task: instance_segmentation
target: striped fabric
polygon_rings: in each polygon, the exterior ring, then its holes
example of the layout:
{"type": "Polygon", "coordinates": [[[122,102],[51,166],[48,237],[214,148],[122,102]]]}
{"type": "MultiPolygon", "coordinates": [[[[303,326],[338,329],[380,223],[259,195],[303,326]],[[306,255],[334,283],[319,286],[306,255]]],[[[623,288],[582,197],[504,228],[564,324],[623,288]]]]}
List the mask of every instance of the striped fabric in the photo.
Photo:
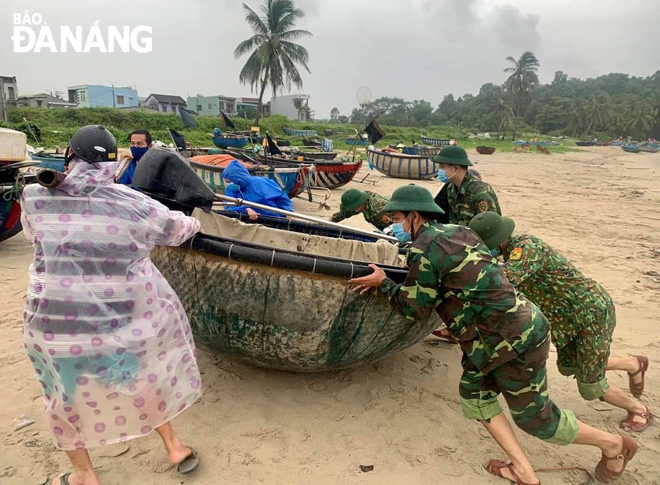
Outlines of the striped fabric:
{"type": "Polygon", "coordinates": [[[325,138],[324,137],[321,144],[321,148],[323,152],[331,152],[333,149],[333,140],[325,138]]]}
{"type": "Polygon", "coordinates": [[[317,136],[317,132],[314,130],[297,130],[284,127],[283,130],[287,135],[292,136],[298,136],[313,137],[317,136]]]}
{"type": "Polygon", "coordinates": [[[421,141],[425,144],[433,146],[446,146],[451,144],[451,140],[449,139],[439,139],[429,138],[425,136],[421,136],[421,141]]]}

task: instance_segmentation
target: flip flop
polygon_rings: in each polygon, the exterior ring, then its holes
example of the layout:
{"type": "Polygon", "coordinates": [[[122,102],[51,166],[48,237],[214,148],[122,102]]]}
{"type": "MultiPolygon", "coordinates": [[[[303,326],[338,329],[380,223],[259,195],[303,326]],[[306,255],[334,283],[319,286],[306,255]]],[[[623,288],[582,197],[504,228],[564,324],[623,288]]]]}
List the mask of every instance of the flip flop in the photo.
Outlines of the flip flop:
{"type": "Polygon", "coordinates": [[[191,454],[189,455],[182,461],[177,465],[177,471],[182,474],[187,474],[191,473],[197,469],[199,465],[199,461],[197,451],[191,447],[191,454]]]}
{"type": "Polygon", "coordinates": [[[655,416],[651,413],[648,407],[647,407],[645,412],[641,413],[632,412],[628,412],[627,418],[621,423],[620,428],[628,432],[640,432],[645,430],[651,425],[654,420],[655,416]],[[642,423],[633,420],[635,416],[641,417],[647,421],[642,423]]]}
{"type": "Polygon", "coordinates": [[[645,374],[648,369],[649,365],[649,360],[647,356],[635,356],[639,363],[639,368],[635,373],[629,374],[629,385],[630,391],[634,397],[639,398],[642,396],[644,390],[645,384],[645,374]],[[633,377],[638,375],[641,373],[642,381],[638,383],[634,383],[633,377]]]}
{"type": "Polygon", "coordinates": [[[72,474],[73,473],[65,473],[59,477],[59,481],[60,485],[70,485],[68,479],[72,474]]]}
{"type": "Polygon", "coordinates": [[[506,479],[512,482],[512,480],[506,477],[502,473],[502,469],[508,469],[510,473],[513,478],[513,482],[517,485],[541,485],[541,481],[534,484],[527,483],[520,480],[513,468],[513,464],[504,462],[500,460],[491,459],[484,467],[488,472],[495,476],[506,479]]]}
{"type": "Polygon", "coordinates": [[[432,336],[433,335],[443,341],[453,344],[459,344],[459,341],[453,337],[449,331],[445,332],[443,328],[442,330],[436,330],[432,332],[432,336]]]}
{"type": "Polygon", "coordinates": [[[633,459],[637,451],[637,445],[635,441],[626,436],[622,436],[623,441],[621,451],[615,457],[608,457],[603,455],[596,467],[595,471],[595,475],[598,480],[604,483],[608,483],[620,478],[626,468],[628,463],[633,459]],[[607,467],[607,461],[623,460],[623,468],[618,472],[611,471],[607,467]]]}

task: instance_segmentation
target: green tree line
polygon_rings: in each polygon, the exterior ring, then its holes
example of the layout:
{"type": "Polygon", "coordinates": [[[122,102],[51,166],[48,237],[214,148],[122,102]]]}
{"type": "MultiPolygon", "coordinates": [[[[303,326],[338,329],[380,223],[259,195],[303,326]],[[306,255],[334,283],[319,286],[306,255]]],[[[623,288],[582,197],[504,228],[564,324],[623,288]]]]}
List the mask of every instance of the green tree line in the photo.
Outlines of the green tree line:
{"type": "Polygon", "coordinates": [[[511,75],[502,85],[485,83],[476,95],[466,94],[457,98],[452,94],[447,94],[435,109],[427,100],[406,101],[400,98],[381,97],[352,111],[350,122],[365,123],[375,118],[383,125],[418,127],[423,128],[433,125],[450,125],[482,132],[509,133],[514,139],[520,130],[537,132],[549,135],[563,135],[582,138],[630,136],[639,140],[652,136],[660,139],[660,70],[647,77],[637,77],[617,72],[585,80],[571,77],[561,71],[556,71],[552,83],[540,84],[538,80],[539,62],[532,52],[526,52],[518,59],[506,58],[510,65],[504,70],[511,75]]]}

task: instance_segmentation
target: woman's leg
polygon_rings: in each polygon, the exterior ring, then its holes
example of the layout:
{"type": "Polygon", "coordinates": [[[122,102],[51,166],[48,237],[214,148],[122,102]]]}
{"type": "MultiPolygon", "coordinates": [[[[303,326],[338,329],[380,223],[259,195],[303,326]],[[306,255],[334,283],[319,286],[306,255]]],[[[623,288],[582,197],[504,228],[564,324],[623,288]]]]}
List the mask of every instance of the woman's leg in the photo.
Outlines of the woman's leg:
{"type": "MultiPolygon", "coordinates": [[[[100,482],[93,468],[89,454],[85,448],[80,450],[66,451],[66,453],[75,471],[68,477],[69,485],[100,485],[100,482]]],[[[52,485],[60,485],[60,475],[52,481],[52,485]]]]}
{"type": "Polygon", "coordinates": [[[184,446],[176,435],[170,422],[169,422],[155,429],[160,436],[163,442],[172,464],[177,464],[182,462],[186,458],[191,455],[192,451],[189,447],[184,446]]]}

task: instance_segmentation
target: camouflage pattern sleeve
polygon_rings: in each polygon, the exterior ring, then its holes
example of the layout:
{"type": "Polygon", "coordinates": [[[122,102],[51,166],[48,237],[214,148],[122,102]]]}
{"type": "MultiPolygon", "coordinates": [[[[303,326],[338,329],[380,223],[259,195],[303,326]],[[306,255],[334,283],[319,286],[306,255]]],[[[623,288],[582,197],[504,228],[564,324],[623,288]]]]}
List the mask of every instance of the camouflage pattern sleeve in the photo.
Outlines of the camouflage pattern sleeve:
{"type": "Polygon", "coordinates": [[[517,287],[530,278],[534,278],[537,275],[542,274],[544,266],[543,256],[539,247],[531,244],[527,244],[523,247],[514,245],[509,254],[508,259],[503,267],[506,277],[513,285],[517,287]]]}
{"type": "Polygon", "coordinates": [[[408,259],[409,271],[403,284],[395,285],[391,280],[387,279],[381,284],[380,291],[386,294],[395,311],[411,319],[425,319],[429,317],[439,302],[439,275],[424,251],[413,247],[410,251],[408,259]]]}
{"type": "Polygon", "coordinates": [[[483,212],[494,211],[501,215],[501,213],[497,199],[492,189],[487,184],[483,184],[476,192],[473,197],[475,211],[475,215],[483,212]]]}
{"type": "Polygon", "coordinates": [[[337,223],[354,216],[360,213],[356,211],[339,211],[332,215],[330,221],[333,222],[337,223]]]}

